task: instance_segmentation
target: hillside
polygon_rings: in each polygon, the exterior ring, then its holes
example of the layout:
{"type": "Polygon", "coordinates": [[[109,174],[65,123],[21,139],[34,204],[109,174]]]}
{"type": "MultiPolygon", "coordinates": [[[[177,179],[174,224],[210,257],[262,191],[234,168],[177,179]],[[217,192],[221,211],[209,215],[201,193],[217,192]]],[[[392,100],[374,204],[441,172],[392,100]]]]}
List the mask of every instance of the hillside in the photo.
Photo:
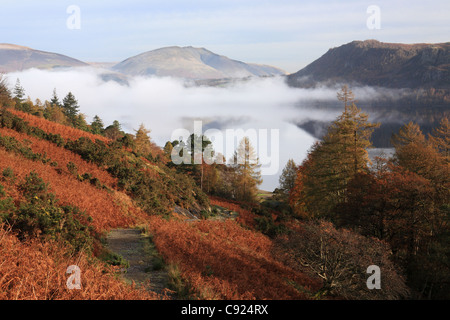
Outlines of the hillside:
{"type": "Polygon", "coordinates": [[[49,69],[72,67],[87,66],[87,64],[83,62],[67,56],[55,53],[42,51],[22,46],[10,44],[4,44],[0,44],[0,72],[6,73],[10,72],[21,71],[32,68],[49,69]]]}
{"type": "MultiPolygon", "coordinates": [[[[372,139],[375,147],[384,148],[392,147],[390,140],[393,133],[399,130],[402,125],[412,121],[420,124],[425,133],[430,133],[442,117],[449,116],[450,104],[450,43],[424,44],[407,44],[385,43],[374,40],[365,41],[354,41],[335,48],[331,48],[322,56],[304,68],[286,77],[287,82],[291,87],[306,88],[326,87],[339,88],[345,84],[352,88],[366,88],[378,94],[376,98],[368,96],[359,96],[357,105],[365,111],[371,114],[373,121],[383,122],[381,127],[375,131],[372,139]]],[[[329,123],[307,120],[296,124],[319,139],[329,123]]],[[[335,101],[306,101],[313,108],[336,110],[342,109],[342,104],[335,101]]]]}
{"type": "Polygon", "coordinates": [[[0,299],[123,299],[166,299],[170,297],[185,299],[311,299],[321,286],[320,280],[283,262],[273,251],[274,240],[256,228],[254,220],[257,216],[248,210],[225,200],[210,199],[199,187],[189,172],[183,173],[170,166],[162,149],[147,140],[145,153],[137,136],[126,134],[114,139],[91,132],[91,127],[81,130],[69,125],[50,121],[43,116],[47,113],[45,107],[15,100],[0,106],[0,299]],[[111,246],[111,236],[116,228],[144,231],[156,253],[151,257],[122,256],[111,250],[121,245],[111,246]],[[147,263],[152,264],[140,266],[141,274],[157,271],[167,277],[168,288],[138,287],[124,283],[118,275],[131,263],[147,263]],[[76,265],[82,270],[81,289],[69,290],[66,285],[66,267],[76,265]]]}
{"type": "Polygon", "coordinates": [[[407,44],[385,43],[374,40],[354,41],[336,48],[332,48],[321,57],[299,71],[288,76],[289,83],[294,86],[308,86],[323,82],[331,84],[336,83],[346,83],[353,86],[362,85],[392,88],[425,88],[446,89],[450,88],[450,43],[424,44],[407,44]]]}
{"type": "Polygon", "coordinates": [[[273,67],[254,64],[247,64],[243,62],[230,59],[226,57],[214,53],[204,48],[184,47],[173,46],[149,51],[127,59],[115,65],[112,69],[127,75],[145,75],[168,76],[191,79],[211,79],[234,78],[241,78],[251,76],[262,76],[283,75],[284,71],[273,67]]]}

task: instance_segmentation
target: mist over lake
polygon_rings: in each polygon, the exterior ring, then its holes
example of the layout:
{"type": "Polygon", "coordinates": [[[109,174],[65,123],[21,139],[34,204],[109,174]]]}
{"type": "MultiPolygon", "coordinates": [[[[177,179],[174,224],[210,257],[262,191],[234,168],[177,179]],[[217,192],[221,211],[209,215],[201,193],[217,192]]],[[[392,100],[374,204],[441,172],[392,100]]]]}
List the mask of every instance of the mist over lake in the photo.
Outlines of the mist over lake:
{"type": "MultiPolygon", "coordinates": [[[[261,189],[271,191],[278,186],[278,178],[287,161],[292,158],[299,165],[304,158],[308,150],[317,139],[295,124],[305,121],[317,121],[326,122],[334,120],[342,110],[323,110],[311,107],[309,101],[322,102],[336,101],[336,88],[321,87],[313,89],[293,88],[288,86],[282,76],[258,78],[231,81],[217,86],[195,85],[190,84],[181,79],[168,77],[155,77],[127,76],[126,81],[122,81],[106,70],[88,67],[52,71],[33,69],[7,74],[8,80],[12,86],[18,78],[33,103],[37,98],[43,102],[50,99],[54,88],[61,101],[68,92],[72,92],[78,101],[81,113],[85,114],[89,123],[95,115],[100,115],[106,127],[116,120],[120,122],[124,131],[134,133],[142,122],[151,131],[150,135],[153,141],[162,147],[171,137],[174,130],[184,128],[192,132],[194,121],[202,120],[203,130],[218,129],[225,133],[226,129],[259,130],[279,130],[279,145],[270,146],[269,153],[272,158],[272,165],[277,164],[276,174],[263,176],[261,189]]],[[[376,97],[377,92],[368,88],[355,88],[355,94],[376,97]]],[[[233,150],[226,149],[224,153],[227,159],[231,157],[233,150]]],[[[216,151],[223,151],[220,145],[214,145],[216,151]]],[[[258,151],[258,141],[252,141],[258,151]]]]}

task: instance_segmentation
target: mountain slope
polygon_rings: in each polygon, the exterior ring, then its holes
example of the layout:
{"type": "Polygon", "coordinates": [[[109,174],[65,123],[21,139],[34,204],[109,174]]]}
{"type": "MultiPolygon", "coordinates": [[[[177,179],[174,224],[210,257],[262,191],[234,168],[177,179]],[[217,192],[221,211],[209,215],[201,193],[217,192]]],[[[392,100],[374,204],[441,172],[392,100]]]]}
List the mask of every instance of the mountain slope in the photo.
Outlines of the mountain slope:
{"type": "Polygon", "coordinates": [[[192,79],[209,79],[232,78],[240,78],[250,76],[269,76],[286,74],[281,70],[274,67],[252,64],[247,64],[243,62],[230,59],[224,56],[219,55],[203,48],[183,47],[172,46],[143,53],[125,60],[114,66],[113,69],[128,75],[146,75],[169,76],[192,79]]]}
{"type": "Polygon", "coordinates": [[[288,82],[293,86],[311,86],[319,82],[356,84],[394,88],[424,88],[448,89],[450,85],[450,42],[434,44],[408,44],[384,43],[374,40],[355,41],[330,50],[321,57],[299,71],[288,76],[288,82]]]}
{"type": "Polygon", "coordinates": [[[30,68],[49,69],[68,67],[87,66],[87,64],[83,62],[67,56],[55,53],[42,51],[22,46],[10,44],[0,44],[0,71],[5,73],[25,70],[30,68]]]}

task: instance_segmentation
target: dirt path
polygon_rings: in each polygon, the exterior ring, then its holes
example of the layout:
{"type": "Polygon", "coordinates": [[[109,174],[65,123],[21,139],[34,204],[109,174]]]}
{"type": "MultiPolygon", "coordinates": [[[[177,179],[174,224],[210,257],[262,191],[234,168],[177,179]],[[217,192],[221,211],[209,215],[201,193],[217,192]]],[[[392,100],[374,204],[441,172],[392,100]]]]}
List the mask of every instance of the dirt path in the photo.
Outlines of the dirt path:
{"type": "Polygon", "coordinates": [[[167,272],[163,269],[159,269],[162,265],[156,250],[148,237],[144,236],[139,229],[115,229],[108,234],[107,241],[108,248],[113,252],[119,255],[129,263],[129,266],[122,276],[125,281],[131,283],[134,281],[136,285],[143,286],[148,290],[161,294],[167,286],[168,277],[167,272]]]}

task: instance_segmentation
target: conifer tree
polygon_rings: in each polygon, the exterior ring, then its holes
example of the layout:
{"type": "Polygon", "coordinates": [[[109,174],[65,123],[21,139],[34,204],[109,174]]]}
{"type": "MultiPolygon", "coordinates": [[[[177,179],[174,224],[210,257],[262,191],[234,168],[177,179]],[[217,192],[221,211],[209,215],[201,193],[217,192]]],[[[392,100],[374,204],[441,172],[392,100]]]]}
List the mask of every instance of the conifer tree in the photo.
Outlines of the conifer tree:
{"type": "Polygon", "coordinates": [[[104,129],[104,125],[102,120],[101,119],[98,115],[96,115],[93,117],[93,121],[91,123],[91,129],[92,133],[97,134],[103,134],[104,129]]]}
{"type": "Polygon", "coordinates": [[[426,138],[422,132],[419,125],[411,122],[402,127],[397,134],[394,135],[392,139],[392,143],[395,148],[395,151],[393,159],[394,163],[408,170],[433,181],[439,181],[442,176],[442,168],[437,150],[426,138]]]}
{"type": "Polygon", "coordinates": [[[445,163],[447,167],[447,170],[450,163],[450,123],[449,118],[445,117],[441,119],[440,126],[434,129],[432,135],[428,136],[431,143],[442,156],[445,163]]]}
{"type": "Polygon", "coordinates": [[[249,201],[255,200],[258,191],[257,187],[262,183],[259,160],[255,151],[248,137],[244,137],[240,142],[238,147],[235,152],[231,161],[231,166],[234,170],[234,181],[235,195],[238,200],[249,201]]]}
{"type": "Polygon", "coordinates": [[[312,147],[308,159],[309,163],[302,174],[303,194],[306,207],[309,215],[333,218],[336,205],[346,200],[346,191],[348,182],[358,173],[367,171],[370,162],[367,149],[371,147],[370,137],[374,129],[379,124],[373,124],[368,121],[368,116],[355,106],[353,93],[345,85],[338,94],[338,99],[344,102],[344,111],[330,126],[327,133],[320,142],[312,147]]]}
{"type": "Polygon", "coordinates": [[[138,130],[136,130],[135,138],[135,142],[136,150],[141,153],[146,154],[150,153],[151,151],[151,142],[149,134],[151,131],[145,128],[144,124],[141,124],[138,130]]]}
{"type": "Polygon", "coordinates": [[[78,101],[76,100],[74,95],[70,92],[69,92],[63,100],[63,105],[62,105],[64,113],[69,119],[72,123],[76,123],[76,118],[78,114],[79,107],[78,105],[78,101]]]}
{"type": "Polygon", "coordinates": [[[16,84],[13,91],[14,97],[14,98],[17,102],[22,103],[24,99],[25,93],[25,91],[23,87],[22,87],[19,79],[17,79],[16,82],[16,84]]]}
{"type": "Polygon", "coordinates": [[[297,175],[298,167],[293,159],[289,159],[287,163],[280,176],[279,180],[280,188],[284,193],[289,194],[292,190],[294,187],[295,182],[297,175]]]}
{"type": "Polygon", "coordinates": [[[1,73],[0,74],[0,107],[4,106],[8,106],[10,105],[11,93],[8,87],[7,81],[5,76],[1,73]]]}
{"type": "Polygon", "coordinates": [[[51,106],[54,107],[60,107],[61,105],[59,101],[59,97],[58,97],[56,92],[56,88],[54,88],[51,100],[50,101],[51,106]]]}

